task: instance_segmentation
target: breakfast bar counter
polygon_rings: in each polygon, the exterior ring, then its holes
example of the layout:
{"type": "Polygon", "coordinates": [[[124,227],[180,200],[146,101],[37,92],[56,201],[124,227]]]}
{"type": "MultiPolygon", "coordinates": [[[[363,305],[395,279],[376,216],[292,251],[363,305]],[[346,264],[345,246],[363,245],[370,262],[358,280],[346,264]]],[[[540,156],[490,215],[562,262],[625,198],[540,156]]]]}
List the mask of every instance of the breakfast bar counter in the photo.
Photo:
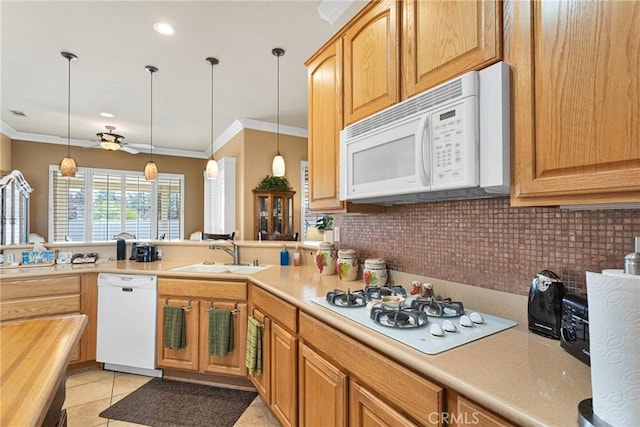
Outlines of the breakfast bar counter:
{"type": "Polygon", "coordinates": [[[32,426],[55,425],[61,416],[60,412],[64,398],[65,372],[73,351],[80,339],[87,323],[87,315],[69,315],[59,317],[3,323],[0,327],[1,341],[0,360],[1,358],[0,381],[2,388],[0,410],[0,426],[32,426]]]}

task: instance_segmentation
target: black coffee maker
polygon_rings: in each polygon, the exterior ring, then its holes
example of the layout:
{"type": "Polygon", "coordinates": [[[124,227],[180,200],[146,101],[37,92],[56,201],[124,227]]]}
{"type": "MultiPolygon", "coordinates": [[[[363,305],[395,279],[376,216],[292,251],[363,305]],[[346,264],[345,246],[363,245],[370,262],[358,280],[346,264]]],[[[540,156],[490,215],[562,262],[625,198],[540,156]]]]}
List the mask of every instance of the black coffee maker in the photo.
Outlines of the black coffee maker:
{"type": "Polygon", "coordinates": [[[536,275],[532,281],[530,287],[528,303],[528,327],[530,331],[554,339],[560,339],[562,307],[562,300],[566,293],[564,285],[560,278],[553,272],[549,270],[544,270],[536,275]]]}

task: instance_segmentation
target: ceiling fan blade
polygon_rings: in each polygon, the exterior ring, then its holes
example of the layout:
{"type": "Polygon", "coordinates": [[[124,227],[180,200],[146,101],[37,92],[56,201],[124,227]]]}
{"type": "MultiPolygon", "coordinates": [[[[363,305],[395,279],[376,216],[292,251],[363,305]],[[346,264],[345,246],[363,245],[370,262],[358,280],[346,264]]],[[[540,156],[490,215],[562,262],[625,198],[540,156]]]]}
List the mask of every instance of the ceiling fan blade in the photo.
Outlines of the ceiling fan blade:
{"type": "Polygon", "coordinates": [[[132,148],[127,145],[122,145],[121,148],[121,150],[131,154],[137,154],[140,152],[132,148]]]}

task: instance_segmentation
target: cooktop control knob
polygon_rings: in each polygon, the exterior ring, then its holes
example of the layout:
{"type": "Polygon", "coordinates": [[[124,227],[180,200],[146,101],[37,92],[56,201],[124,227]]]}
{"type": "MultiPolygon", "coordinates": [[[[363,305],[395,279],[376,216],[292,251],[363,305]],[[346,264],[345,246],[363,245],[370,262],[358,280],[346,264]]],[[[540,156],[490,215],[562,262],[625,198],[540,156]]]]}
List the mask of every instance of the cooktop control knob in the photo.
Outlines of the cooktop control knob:
{"type": "Polygon", "coordinates": [[[476,324],[480,324],[484,323],[484,319],[483,318],[480,314],[476,312],[472,312],[469,316],[470,320],[474,323],[476,324]]]}
{"type": "Polygon", "coordinates": [[[473,325],[473,323],[471,319],[466,315],[462,315],[460,318],[460,325],[464,327],[472,327],[473,325]]]}
{"type": "Polygon", "coordinates": [[[431,335],[440,337],[444,336],[444,332],[442,328],[439,324],[434,323],[434,324],[431,325],[430,330],[431,335]]]}
{"type": "Polygon", "coordinates": [[[452,321],[447,319],[443,321],[442,326],[443,330],[447,332],[456,332],[457,330],[456,326],[455,325],[452,321]]]}

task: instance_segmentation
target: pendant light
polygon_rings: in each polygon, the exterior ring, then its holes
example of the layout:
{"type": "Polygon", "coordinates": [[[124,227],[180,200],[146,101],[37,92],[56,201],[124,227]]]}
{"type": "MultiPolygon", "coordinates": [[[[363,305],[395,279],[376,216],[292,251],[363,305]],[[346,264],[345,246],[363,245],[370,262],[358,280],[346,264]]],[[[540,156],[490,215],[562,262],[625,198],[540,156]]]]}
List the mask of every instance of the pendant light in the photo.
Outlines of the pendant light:
{"type": "Polygon", "coordinates": [[[277,57],[277,153],[273,160],[272,165],[272,172],[274,176],[279,177],[283,177],[285,174],[285,165],[284,158],[280,155],[279,148],[279,136],[280,138],[279,129],[279,80],[280,74],[279,69],[280,57],[284,55],[285,51],[281,48],[272,48],[272,54],[277,57]]]}
{"type": "Polygon", "coordinates": [[[70,155],[70,107],[71,85],[71,61],[77,60],[78,58],[75,54],[68,52],[61,52],[61,55],[68,60],[68,108],[67,151],[67,156],[62,159],[60,165],[61,175],[64,177],[75,177],[77,168],[76,162],[70,155]]]}
{"type": "Polygon", "coordinates": [[[208,161],[206,167],[206,177],[209,179],[214,179],[218,177],[219,170],[218,165],[213,156],[214,152],[213,150],[214,136],[214,80],[214,66],[219,63],[218,59],[212,57],[208,57],[204,60],[211,65],[211,144],[210,151],[211,157],[208,161]]]}
{"type": "Polygon", "coordinates": [[[157,177],[158,171],[157,165],[153,161],[152,157],[153,149],[153,73],[157,72],[159,68],[152,66],[146,66],[145,68],[150,74],[151,87],[150,91],[151,95],[150,110],[150,159],[145,166],[144,173],[146,181],[156,181],[157,177]]]}

